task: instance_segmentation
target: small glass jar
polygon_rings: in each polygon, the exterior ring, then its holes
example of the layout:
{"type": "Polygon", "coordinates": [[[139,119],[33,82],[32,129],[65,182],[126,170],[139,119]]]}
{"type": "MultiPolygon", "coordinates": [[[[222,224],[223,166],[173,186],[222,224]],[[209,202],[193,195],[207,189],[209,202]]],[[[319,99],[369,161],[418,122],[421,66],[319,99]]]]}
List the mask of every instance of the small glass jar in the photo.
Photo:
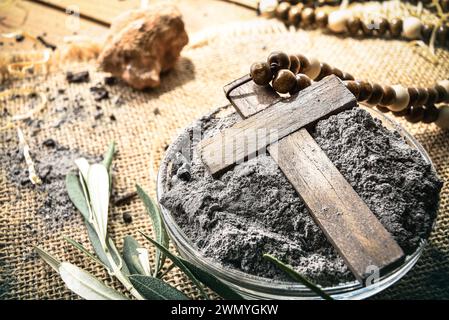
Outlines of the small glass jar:
{"type": "MultiPolygon", "coordinates": [[[[182,257],[206,270],[227,284],[246,299],[322,299],[303,285],[296,282],[279,281],[248,274],[236,269],[224,266],[204,256],[196,247],[177,224],[170,211],[160,205],[163,220],[170,237],[182,257]]],[[[427,241],[423,240],[413,254],[407,256],[402,264],[382,277],[374,284],[364,287],[358,281],[354,281],[322,288],[335,299],[364,299],[372,296],[391,286],[398,281],[415,265],[422,253],[427,241]]],[[[398,123],[371,107],[360,106],[374,117],[380,119],[385,127],[396,130],[410,146],[418,150],[425,161],[434,167],[428,155],[422,146],[398,123]]],[[[157,197],[159,202],[164,192],[164,179],[167,175],[168,161],[165,157],[160,167],[157,180],[157,197]]],[[[181,140],[181,135],[168,148],[167,155],[177,151],[177,145],[181,140]]]]}

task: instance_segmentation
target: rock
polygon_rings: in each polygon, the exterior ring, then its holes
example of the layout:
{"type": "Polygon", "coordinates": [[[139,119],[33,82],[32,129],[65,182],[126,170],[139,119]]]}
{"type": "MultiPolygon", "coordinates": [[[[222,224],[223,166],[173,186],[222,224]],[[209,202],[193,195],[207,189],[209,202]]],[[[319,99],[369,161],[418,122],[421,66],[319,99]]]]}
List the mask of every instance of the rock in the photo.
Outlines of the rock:
{"type": "Polygon", "coordinates": [[[144,9],[133,10],[122,14],[112,22],[110,32],[98,60],[100,67],[114,76],[122,79],[134,88],[139,89],[160,86],[160,73],[172,69],[182,49],[188,42],[188,36],[184,28],[184,24],[179,10],[173,6],[164,4],[162,5],[152,5],[144,9]]]}

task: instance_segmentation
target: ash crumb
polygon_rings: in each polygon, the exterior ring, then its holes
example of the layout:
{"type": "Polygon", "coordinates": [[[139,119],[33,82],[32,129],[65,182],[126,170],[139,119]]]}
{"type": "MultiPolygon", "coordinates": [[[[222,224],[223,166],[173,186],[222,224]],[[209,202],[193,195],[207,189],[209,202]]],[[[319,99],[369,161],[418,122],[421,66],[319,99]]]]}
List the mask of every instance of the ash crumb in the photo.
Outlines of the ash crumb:
{"type": "MultiPolygon", "coordinates": [[[[300,273],[322,285],[330,285],[355,280],[343,260],[327,240],[324,234],[311,217],[304,204],[272,158],[267,155],[261,155],[246,162],[235,166],[215,179],[210,175],[196,152],[196,140],[188,147],[193,156],[190,162],[190,180],[186,181],[176,177],[180,165],[173,161],[167,188],[161,199],[161,203],[172,212],[178,224],[204,255],[227,266],[236,268],[248,273],[268,278],[287,280],[286,276],[271,264],[261,258],[263,253],[269,253],[291,265],[300,273]]],[[[411,149],[397,133],[386,129],[366,111],[357,108],[339,114],[319,122],[312,134],[317,142],[386,228],[393,236],[406,253],[414,251],[422,239],[428,236],[436,215],[442,183],[417,151],[411,149]]],[[[192,135],[194,129],[202,127],[205,139],[234,124],[238,118],[235,113],[220,119],[211,114],[202,118],[179,139],[172,150],[180,150],[192,135]]],[[[177,156],[173,153],[168,155],[169,159],[175,160],[177,156]]]]}

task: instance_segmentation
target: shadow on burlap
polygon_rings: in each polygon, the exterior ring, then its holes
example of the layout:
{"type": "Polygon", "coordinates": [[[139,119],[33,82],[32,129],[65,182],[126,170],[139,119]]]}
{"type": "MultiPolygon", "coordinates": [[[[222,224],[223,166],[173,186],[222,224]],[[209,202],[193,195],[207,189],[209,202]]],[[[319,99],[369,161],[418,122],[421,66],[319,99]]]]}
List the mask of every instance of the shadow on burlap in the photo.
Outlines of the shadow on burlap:
{"type": "MultiPolygon", "coordinates": [[[[65,88],[67,96],[83,95],[87,101],[84,108],[94,110],[99,104],[106,115],[113,113],[117,120],[95,122],[90,118],[82,118],[56,128],[50,127],[31,137],[29,127],[22,126],[32,148],[50,136],[61,144],[92,155],[101,155],[111,140],[117,141],[118,152],[114,162],[115,190],[122,194],[134,190],[135,183],[139,183],[155,198],[155,174],[166,147],[183,127],[210,110],[227,103],[222,91],[222,86],[248,72],[251,62],[265,59],[270,51],[281,50],[314,56],[359,78],[381,83],[426,86],[447,77],[449,69],[449,53],[438,49],[439,64],[432,64],[415,49],[400,41],[368,39],[344,39],[314,31],[309,32],[288,30],[278,22],[259,19],[194,35],[190,45],[182,53],[183,57],[172,71],[164,76],[160,89],[143,92],[137,92],[121,84],[109,88],[111,97],[121,96],[124,103],[117,107],[111,99],[94,103],[89,92],[89,87],[103,79],[103,75],[95,71],[95,66],[73,65],[65,69],[90,70],[92,80],[87,84],[67,84],[63,72],[12,83],[8,87],[35,87],[39,90],[65,88]]],[[[94,274],[111,286],[121,287],[105,273],[103,268],[86,259],[64,242],[63,236],[68,236],[89,247],[89,243],[80,215],[76,212],[58,228],[50,228],[37,212],[44,196],[32,188],[18,188],[7,179],[8,167],[0,167],[0,286],[3,299],[73,299],[77,297],[64,286],[58,275],[33,254],[33,245],[40,245],[62,260],[74,263],[94,274]]],[[[446,183],[442,192],[439,216],[426,251],[415,267],[399,283],[375,297],[382,298],[449,298],[449,188],[446,183]]],[[[443,132],[434,125],[412,125],[398,119],[423,145],[433,160],[439,174],[445,182],[449,181],[449,132],[443,132]]],[[[110,231],[119,248],[125,235],[132,235],[144,243],[137,231],[151,232],[151,225],[140,201],[134,200],[129,204],[113,209],[110,216],[110,231]],[[124,212],[132,213],[133,223],[125,224],[122,218],[124,212]]],[[[195,299],[199,293],[180,271],[174,270],[165,279],[195,299]]],[[[56,106],[51,102],[40,116],[46,124],[52,122],[56,106]]],[[[17,139],[7,142],[1,139],[1,152],[17,147],[17,139]]],[[[15,135],[14,129],[1,135],[15,135]]]]}

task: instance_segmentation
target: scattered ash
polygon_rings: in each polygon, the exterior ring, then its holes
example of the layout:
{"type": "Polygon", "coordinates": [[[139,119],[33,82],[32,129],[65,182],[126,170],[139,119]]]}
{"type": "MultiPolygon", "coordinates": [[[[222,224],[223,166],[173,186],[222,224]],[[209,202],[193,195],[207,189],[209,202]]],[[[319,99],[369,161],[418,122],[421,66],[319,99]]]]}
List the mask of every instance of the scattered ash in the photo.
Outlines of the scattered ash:
{"type": "Polygon", "coordinates": [[[75,73],[70,71],[69,70],[66,74],[66,79],[68,82],[69,83],[82,83],[89,82],[90,80],[90,76],[88,71],[83,71],[75,73]]]}

